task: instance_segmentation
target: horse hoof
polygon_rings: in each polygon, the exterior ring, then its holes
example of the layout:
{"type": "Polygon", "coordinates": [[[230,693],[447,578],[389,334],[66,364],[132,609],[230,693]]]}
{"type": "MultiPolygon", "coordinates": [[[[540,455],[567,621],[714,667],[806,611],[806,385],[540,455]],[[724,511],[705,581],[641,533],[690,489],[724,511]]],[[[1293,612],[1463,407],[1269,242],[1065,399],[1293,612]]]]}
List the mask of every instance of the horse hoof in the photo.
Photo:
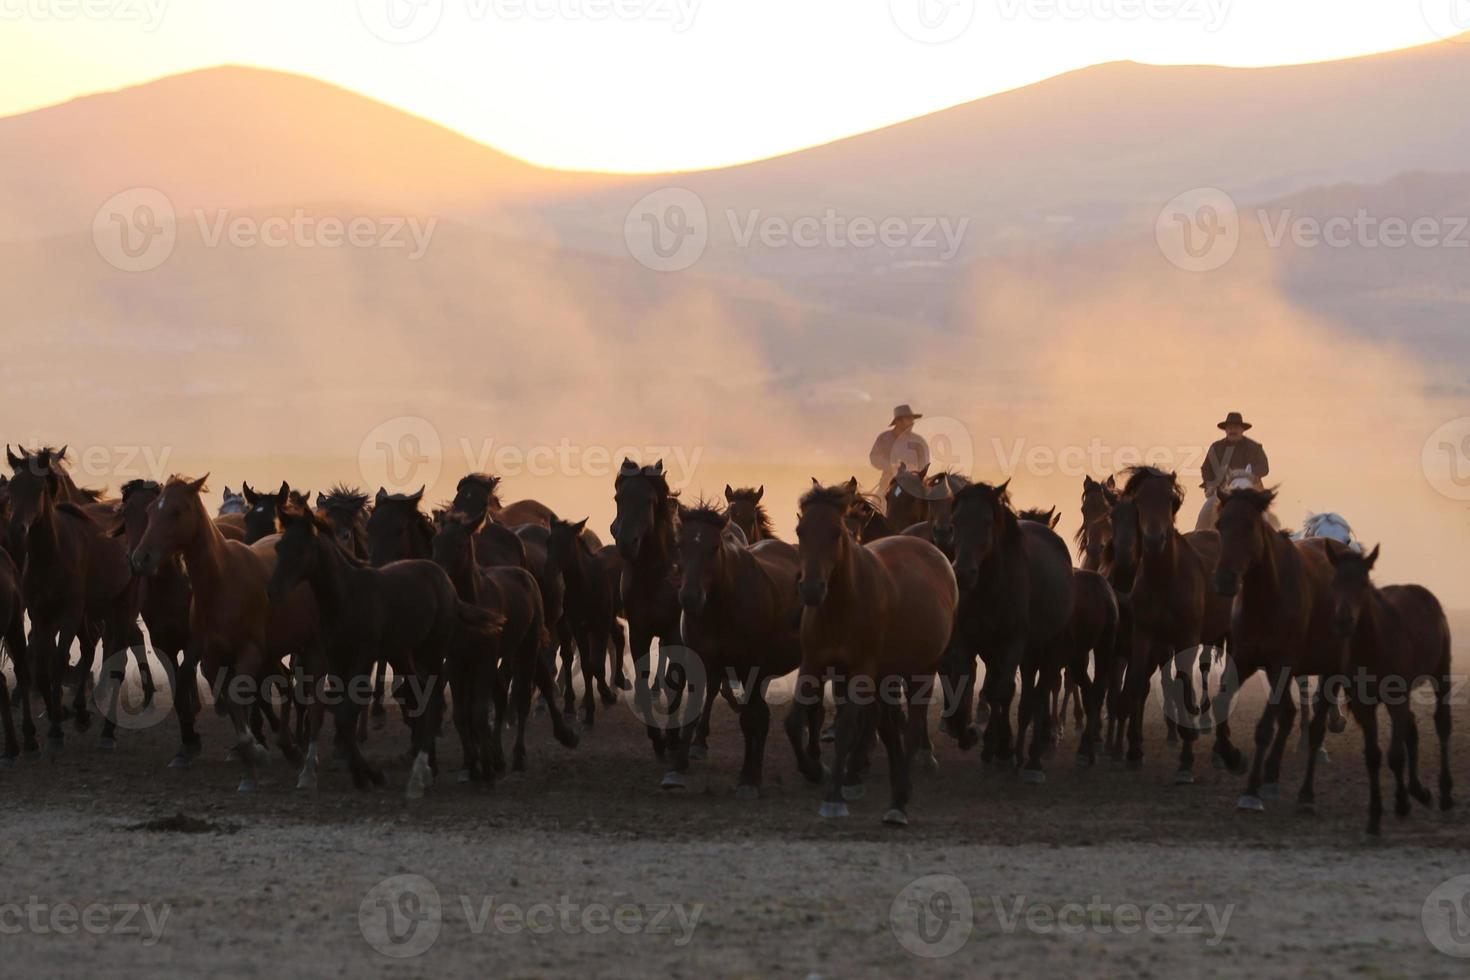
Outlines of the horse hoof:
{"type": "Polygon", "coordinates": [[[1296,811],[1299,815],[1310,816],[1315,816],[1317,812],[1315,802],[1302,800],[1296,804],[1296,811]]]}
{"type": "Polygon", "coordinates": [[[707,758],[708,754],[708,750],[706,746],[698,744],[692,744],[689,750],[689,759],[696,761],[701,761],[707,758]]]}
{"type": "Polygon", "coordinates": [[[237,792],[242,793],[254,793],[257,789],[257,783],[256,779],[249,777],[242,778],[237,788],[237,792]]]}
{"type": "Polygon", "coordinates": [[[556,736],[558,741],[565,747],[571,749],[575,749],[579,743],[579,736],[575,730],[571,728],[565,728],[556,736]]]}
{"type": "Polygon", "coordinates": [[[1328,729],[1334,734],[1342,734],[1347,728],[1347,718],[1339,712],[1334,712],[1330,714],[1328,722],[1328,729]]]}
{"type": "Polygon", "coordinates": [[[845,818],[849,816],[849,812],[845,803],[839,802],[823,802],[819,809],[819,816],[826,818],[845,818]]]}
{"type": "Polygon", "coordinates": [[[683,774],[676,771],[671,771],[666,773],[661,782],[661,788],[668,790],[686,788],[687,783],[683,774]]]}
{"type": "Polygon", "coordinates": [[[192,759],[187,753],[180,751],[167,763],[167,768],[174,769],[187,769],[191,767],[192,759]]]}
{"type": "Polygon", "coordinates": [[[1280,786],[1276,783],[1267,783],[1260,786],[1259,796],[1262,800],[1269,801],[1277,801],[1280,797],[1280,786]]]}
{"type": "Polygon", "coordinates": [[[1195,783],[1195,775],[1189,770],[1180,769],[1175,773],[1174,782],[1175,785],[1191,785],[1195,783]]]}
{"type": "Polygon", "coordinates": [[[615,685],[618,690],[625,691],[632,691],[632,686],[631,681],[625,677],[620,677],[615,680],[615,685]]]}
{"type": "Polygon", "coordinates": [[[896,808],[891,808],[883,815],[882,822],[886,825],[890,826],[903,827],[908,825],[909,821],[907,815],[903,810],[896,808]]]}
{"type": "Polygon", "coordinates": [[[1222,771],[1229,769],[1229,763],[1224,757],[1218,754],[1211,755],[1211,764],[1214,769],[1222,771]]]}
{"type": "Polygon", "coordinates": [[[1134,771],[1141,770],[1143,766],[1143,760],[1140,758],[1131,758],[1127,760],[1127,768],[1134,771]]]}
{"type": "Polygon", "coordinates": [[[939,764],[936,757],[931,751],[918,757],[916,763],[919,770],[926,773],[936,773],[939,769],[939,764]]]}
{"type": "Polygon", "coordinates": [[[850,802],[861,800],[865,797],[865,787],[861,784],[853,784],[841,786],[841,795],[844,800],[850,802]]]}
{"type": "Polygon", "coordinates": [[[465,770],[461,769],[456,775],[456,782],[461,783],[469,783],[472,778],[469,770],[465,770]]]}
{"type": "Polygon", "coordinates": [[[753,801],[759,799],[760,793],[758,787],[747,784],[742,784],[736,787],[735,795],[737,799],[744,801],[753,801]]]}
{"type": "Polygon", "coordinates": [[[1238,800],[1237,805],[1237,809],[1241,811],[1254,812],[1264,812],[1265,809],[1264,804],[1259,797],[1250,795],[1242,795],[1238,800]]]}
{"type": "Polygon", "coordinates": [[[1024,784],[1033,785],[1040,785],[1046,783],[1046,775],[1044,771],[1037,769],[1024,769],[1021,773],[1021,780],[1024,784]]]}
{"type": "Polygon", "coordinates": [[[1319,748],[1316,758],[1317,764],[1322,765],[1330,763],[1330,756],[1327,749],[1325,748],[1319,748]]]}
{"type": "Polygon", "coordinates": [[[116,747],[116,742],[114,738],[108,737],[103,737],[99,739],[99,748],[103,750],[114,750],[116,747]]]}

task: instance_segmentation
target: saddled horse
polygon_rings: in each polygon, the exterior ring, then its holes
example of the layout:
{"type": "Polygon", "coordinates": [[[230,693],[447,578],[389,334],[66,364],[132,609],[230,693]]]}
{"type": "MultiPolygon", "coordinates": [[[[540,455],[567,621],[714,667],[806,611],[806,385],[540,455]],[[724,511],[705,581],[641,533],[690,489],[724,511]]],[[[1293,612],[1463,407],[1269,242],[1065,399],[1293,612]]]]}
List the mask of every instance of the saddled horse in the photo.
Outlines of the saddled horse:
{"type": "MultiPolygon", "coordinates": [[[[1222,547],[1215,582],[1218,593],[1233,599],[1230,659],[1235,669],[1236,689],[1258,670],[1266,676],[1270,695],[1255,730],[1255,747],[1247,788],[1237,804],[1241,810],[1264,810],[1263,801],[1278,798],[1281,759],[1297,708],[1291,687],[1292,677],[1314,675],[1329,680],[1340,671],[1343,663],[1343,642],[1333,629],[1332,568],[1322,539],[1292,540],[1264,519],[1276,495],[1275,491],[1243,489],[1222,493],[1217,524],[1222,547]]],[[[1298,802],[1304,809],[1314,805],[1314,775],[1328,714],[1325,696],[1318,699],[1311,724],[1312,748],[1298,802]]],[[[1217,752],[1232,753],[1228,740],[1228,717],[1219,722],[1225,737],[1216,741],[1217,752]]],[[[1220,692],[1222,715],[1227,715],[1234,691],[1226,684],[1220,692]]]]}
{"type": "MultiPolygon", "coordinates": [[[[444,569],[430,560],[410,559],[376,568],[346,553],[336,544],[334,528],[310,511],[291,508],[282,515],[284,530],[275,543],[277,560],[265,590],[273,602],[285,602],[300,583],[310,588],[321,617],[325,669],[349,692],[357,690],[378,660],[388,659],[399,676],[415,678],[408,714],[411,720],[413,762],[405,793],[410,800],[424,796],[436,770],[435,741],[446,683],[445,664],[458,629],[491,637],[501,629],[506,617],[461,600],[444,569]]],[[[341,699],[336,709],[339,744],[346,749],[354,784],[361,790],[382,782],[382,777],[365,758],[352,734],[361,705],[352,695],[341,699]]],[[[318,720],[321,713],[316,707],[310,713],[306,759],[298,785],[316,786],[318,720]]]]}
{"type": "Polygon", "coordinates": [[[1451,732],[1452,646],[1448,623],[1441,604],[1429,590],[1417,585],[1374,586],[1370,575],[1379,553],[1377,546],[1365,556],[1331,540],[1324,544],[1332,568],[1333,626],[1336,635],[1348,643],[1346,666],[1354,672],[1354,690],[1348,701],[1362,729],[1370,792],[1368,834],[1379,834],[1383,808],[1379,777],[1381,753],[1377,738],[1377,709],[1380,702],[1387,707],[1392,730],[1388,762],[1396,780],[1395,812],[1400,818],[1409,815],[1411,796],[1428,806],[1433,799],[1418,777],[1418,733],[1409,693],[1420,683],[1430,684],[1435,698],[1434,723],[1440,750],[1439,807],[1446,814],[1453,806],[1449,753],[1451,732]]]}
{"type": "MultiPolygon", "coordinates": [[[[1197,651],[1205,647],[1222,646],[1229,631],[1230,605],[1211,585],[1220,553],[1220,537],[1215,531],[1179,532],[1174,523],[1185,496],[1175,474],[1148,465],[1126,470],[1127,480],[1112,510],[1112,546],[1108,557],[1131,581],[1129,600],[1131,637],[1124,702],[1127,715],[1128,765],[1141,768],[1143,715],[1153,675],[1162,670],[1165,681],[1165,710],[1175,724],[1181,745],[1175,784],[1193,783],[1193,745],[1202,726],[1203,702],[1196,699],[1190,674],[1197,651]]],[[[1241,764],[1239,753],[1230,746],[1228,724],[1222,719],[1216,730],[1215,753],[1222,763],[1238,770],[1241,764]]]]}
{"type": "MultiPolygon", "coordinates": [[[[1232,491],[1246,489],[1263,490],[1261,479],[1254,474],[1252,465],[1246,467],[1229,469],[1219,492],[1207,495],[1197,519],[1196,530],[1215,530],[1222,495],[1232,491]]],[[[1267,512],[1267,520],[1273,529],[1280,529],[1279,519],[1272,513],[1267,512]]]]}
{"type": "MultiPolygon", "coordinates": [[[[1048,702],[1068,658],[1070,625],[1075,601],[1071,562],[1067,547],[1051,528],[1018,518],[1010,503],[1007,481],[999,486],[975,482],[954,496],[955,555],[953,565],[960,591],[955,641],[947,667],[946,697],[954,701],[947,712],[953,729],[966,734],[978,653],[986,665],[984,697],[991,710],[982,748],[982,761],[1006,765],[1022,762],[1026,726],[1035,723],[1031,747],[1024,760],[1023,778],[1028,782],[1044,782],[1042,758],[1051,738],[1048,702]],[[1023,680],[1022,696],[1013,736],[1010,714],[1018,670],[1023,680]]],[[[961,747],[974,738],[962,735],[961,747]]]]}
{"type": "MultiPolygon", "coordinates": [[[[720,683],[738,681],[745,696],[738,713],[744,741],[744,759],[736,795],[743,800],[759,797],[770,714],[765,694],[769,681],[794,671],[802,661],[798,623],[800,612],[796,586],[800,556],[793,545],[769,538],[749,546],[728,512],[707,504],[680,510],[677,546],[683,639],[703,669],[706,707],[720,683]]],[[[681,787],[689,756],[689,736],[694,725],[684,725],[677,732],[671,755],[672,770],[663,778],[665,788],[681,787]]],[[[811,722],[809,713],[805,753],[816,753],[820,716],[811,722]]]]}
{"type": "Polygon", "coordinates": [[[774,529],[774,524],[762,502],[764,491],[763,485],[753,488],[748,487],[736,489],[726,484],[724,494],[731,521],[740,528],[749,544],[753,545],[764,540],[780,539],[774,529]]]}
{"type": "MultiPolygon", "coordinates": [[[[13,454],[7,446],[7,458],[12,470],[9,486],[8,551],[19,562],[25,607],[31,621],[27,653],[31,679],[40,687],[48,718],[48,744],[56,752],[64,744],[62,689],[73,641],[80,640],[82,666],[73,703],[74,721],[79,731],[90,726],[87,692],[91,659],[99,638],[115,681],[122,670],[114,655],[123,653],[141,636],[137,627],[139,589],[129,570],[125,547],[107,533],[116,510],[111,506],[98,503],[78,489],[64,467],[66,447],[13,454]]],[[[116,734],[115,712],[106,710],[101,735],[103,747],[112,747],[116,734]]],[[[28,698],[22,705],[24,724],[31,725],[28,698]]]]}
{"type": "Polygon", "coordinates": [[[800,566],[798,589],[803,606],[800,629],[801,659],[797,696],[785,725],[803,771],[809,779],[821,773],[810,738],[812,686],[831,678],[837,709],[835,749],[830,781],[819,813],[826,818],[847,816],[847,801],[861,796],[858,774],[851,764],[855,751],[874,721],[889,761],[891,803],[882,820],[889,825],[906,825],[911,786],[910,759],[925,737],[933,683],[953,631],[958,594],[953,569],[938,548],[914,536],[898,535],[862,546],[846,531],[843,520],[852,502],[856,482],[826,488],[813,480],[813,487],[800,499],[798,527],[800,566]],[[905,689],[910,694],[906,721],[903,701],[905,689]],[[803,746],[803,725],[809,738],[803,746]]]}
{"type": "MultiPolygon", "coordinates": [[[[245,769],[239,788],[245,793],[257,788],[258,765],[269,757],[250,725],[251,715],[279,676],[285,658],[313,659],[319,632],[318,608],[309,588],[297,588],[281,602],[270,603],[265,589],[276,566],[275,536],[268,537],[250,546],[226,538],[209,517],[201,499],[207,476],[194,480],[174,475],[163,487],[141,539],[129,558],[135,575],[148,576],[175,556],[181,557],[192,590],[186,662],[198,664],[207,682],[223,696],[219,710],[228,716],[235,739],[235,754],[245,769]]],[[[299,760],[289,725],[282,722],[278,744],[289,760],[299,760]]],[[[188,765],[197,748],[186,744],[181,746],[174,765],[188,765]]]]}

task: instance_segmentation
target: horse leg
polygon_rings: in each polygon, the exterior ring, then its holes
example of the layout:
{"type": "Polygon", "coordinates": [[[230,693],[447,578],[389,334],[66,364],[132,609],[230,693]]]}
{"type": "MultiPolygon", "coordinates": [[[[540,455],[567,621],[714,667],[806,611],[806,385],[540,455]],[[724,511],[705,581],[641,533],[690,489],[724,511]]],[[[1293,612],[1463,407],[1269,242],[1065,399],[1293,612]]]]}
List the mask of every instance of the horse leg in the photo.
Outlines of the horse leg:
{"type": "Polygon", "coordinates": [[[609,626],[609,631],[612,685],[618,690],[631,691],[633,686],[625,674],[625,660],[627,648],[627,633],[621,621],[614,615],[609,626]]]}
{"type": "Polygon", "coordinates": [[[1198,734],[1203,735],[1208,733],[1212,727],[1211,700],[1209,684],[1209,678],[1213,663],[1213,647],[1201,643],[1198,658],[1200,683],[1199,716],[1196,728],[1198,734]]]}
{"type": "Polygon", "coordinates": [[[651,723],[654,717],[652,704],[653,684],[653,664],[651,650],[652,634],[640,625],[636,628],[630,623],[631,654],[634,660],[635,672],[633,692],[635,714],[645,722],[646,731],[657,760],[664,761],[667,756],[663,730],[651,723]]]}
{"type": "Polygon", "coordinates": [[[911,704],[908,716],[908,745],[903,736],[905,715],[900,705],[880,702],[877,707],[878,734],[887,752],[890,780],[890,807],[883,816],[883,823],[892,826],[905,826],[909,823],[906,811],[911,795],[911,762],[914,750],[918,747],[916,729],[927,733],[927,723],[921,728],[914,723],[915,714],[925,718],[927,713],[915,713],[911,704]]]}
{"type": "Polygon", "coordinates": [[[1238,775],[1246,773],[1246,761],[1242,752],[1231,741],[1230,725],[1229,720],[1235,698],[1244,684],[1255,672],[1255,666],[1242,670],[1237,670],[1233,675],[1228,669],[1223,677],[1213,704],[1213,713],[1215,737],[1212,752],[1212,762],[1216,768],[1226,770],[1238,775]]]}
{"type": "Polygon", "coordinates": [[[446,679],[444,672],[445,649],[453,632],[447,631],[435,646],[418,651],[415,657],[415,715],[413,720],[412,763],[404,795],[409,800],[423,798],[437,771],[436,756],[436,736],[441,723],[446,679]],[[436,663],[438,668],[431,673],[425,668],[436,663]]]}
{"type": "Polygon", "coordinates": [[[156,685],[148,658],[148,649],[144,642],[141,630],[134,621],[128,641],[139,676],[144,706],[150,706],[156,694],[156,685]]]}
{"type": "MultiPolygon", "coordinates": [[[[547,703],[554,706],[556,697],[555,681],[552,675],[551,664],[547,657],[538,655],[534,658],[535,680],[537,688],[547,703]]],[[[550,714],[554,737],[564,746],[572,748],[578,744],[578,737],[574,729],[565,716],[553,710],[550,714]]]]}
{"type": "Polygon", "coordinates": [[[1452,785],[1449,757],[1451,730],[1451,720],[1450,701],[1453,678],[1447,671],[1434,678],[1435,686],[1435,700],[1434,723],[1440,751],[1440,765],[1439,784],[1440,810],[1446,813],[1453,808],[1452,785]]]}
{"type": "MultiPolygon", "coordinates": [[[[388,665],[386,657],[377,659],[373,666],[373,690],[370,710],[367,714],[372,728],[381,729],[386,726],[387,713],[385,707],[385,698],[386,676],[388,665]]],[[[360,735],[364,740],[366,736],[366,727],[360,735]]]]}
{"type": "Polygon", "coordinates": [[[908,758],[911,767],[916,760],[920,769],[931,774],[939,769],[927,723],[935,695],[937,677],[933,674],[908,676],[904,678],[907,707],[907,731],[911,733],[912,741],[908,758]]]}
{"type": "Polygon", "coordinates": [[[60,678],[56,675],[61,668],[55,651],[57,627],[50,623],[38,626],[33,624],[28,641],[28,656],[35,685],[39,688],[47,718],[47,733],[48,751],[54,753],[62,751],[64,743],[64,733],[61,726],[62,714],[60,678]]]}
{"type": "MultiPolygon", "coordinates": [[[[562,712],[564,719],[570,724],[574,724],[576,719],[576,705],[573,674],[573,662],[575,657],[579,655],[577,644],[567,617],[563,615],[556,628],[556,635],[558,650],[560,654],[560,664],[557,680],[563,692],[562,703],[562,712]]],[[[586,653],[579,654],[585,658],[586,653]]],[[[555,704],[554,698],[549,701],[555,704]]]]}
{"type": "Polygon", "coordinates": [[[834,699],[836,703],[834,750],[830,781],[824,801],[819,809],[819,815],[825,818],[845,817],[849,815],[844,793],[844,784],[850,764],[852,751],[859,736],[859,706],[848,699],[846,690],[847,680],[842,678],[834,678],[834,699]]]}
{"type": "MultiPolygon", "coordinates": [[[[1314,778],[1321,746],[1327,729],[1328,709],[1325,697],[1326,684],[1319,684],[1319,692],[1310,709],[1310,719],[1307,767],[1306,774],[1298,795],[1298,812],[1310,814],[1315,812],[1314,778]]],[[[1304,708],[1304,714],[1309,710],[1304,708]]]]}
{"type": "Polygon", "coordinates": [[[740,779],[736,794],[739,799],[758,799],[763,779],[763,764],[765,745],[769,734],[770,708],[766,700],[766,675],[760,674],[755,678],[751,688],[745,691],[745,701],[739,713],[739,721],[745,743],[744,747],[745,753],[740,779]]]}
{"type": "Polygon", "coordinates": [[[262,653],[254,643],[249,643],[242,651],[236,663],[235,675],[257,681],[244,696],[225,696],[226,709],[235,737],[235,750],[244,772],[237,791],[243,793],[257,790],[258,765],[268,760],[268,752],[250,726],[252,708],[260,703],[261,691],[258,681],[261,668],[262,653]]]}
{"type": "MultiPolygon", "coordinates": [[[[1037,671],[1032,685],[1031,700],[1034,706],[1032,711],[1034,727],[1029,753],[1021,775],[1024,782],[1038,784],[1045,782],[1043,758],[1051,742],[1052,715],[1046,710],[1048,703],[1054,701],[1059,689],[1060,674],[1055,666],[1049,664],[1037,671]]],[[[1023,743],[1018,741],[1018,752],[1023,743]]],[[[1023,703],[1027,697],[1023,691],[1023,703]]]]}
{"type": "Polygon", "coordinates": [[[1280,712],[1277,718],[1277,730],[1273,738],[1270,750],[1265,761],[1262,790],[1264,798],[1274,800],[1280,797],[1280,769],[1286,746],[1295,725],[1298,708],[1293,695],[1293,685],[1288,685],[1282,689],[1280,712]]]}
{"type": "Polygon", "coordinates": [[[799,669],[795,682],[791,704],[783,723],[799,770],[809,782],[820,783],[823,774],[820,759],[820,745],[819,741],[823,707],[823,690],[816,678],[803,673],[799,669]]]}
{"type": "Polygon", "coordinates": [[[78,648],[78,661],[73,669],[74,685],[71,711],[74,728],[79,732],[86,732],[91,727],[91,715],[88,700],[92,679],[92,671],[96,658],[96,650],[99,639],[95,626],[84,621],[71,638],[67,636],[65,625],[58,641],[57,654],[62,663],[58,677],[65,677],[69,665],[71,641],[76,640],[78,648]]]}
{"type": "Polygon", "coordinates": [[[1178,726],[1181,741],[1178,767],[1174,780],[1175,785],[1188,785],[1194,782],[1193,768],[1194,756],[1193,746],[1198,736],[1198,706],[1194,696],[1190,659],[1194,656],[1198,645],[1192,645],[1184,649],[1175,651],[1174,658],[1175,675],[1179,686],[1179,696],[1175,698],[1176,707],[1181,709],[1178,726]]]}
{"type": "Polygon", "coordinates": [[[1391,729],[1388,756],[1388,763],[1395,780],[1395,814],[1401,818],[1408,816],[1411,811],[1411,807],[1405,774],[1406,743],[1408,738],[1408,727],[1412,720],[1411,710],[1406,700],[1392,702],[1388,708],[1391,729]]]}
{"type": "Polygon", "coordinates": [[[1369,788],[1369,818],[1366,830],[1368,834],[1376,836],[1380,833],[1383,808],[1381,785],[1381,750],[1378,739],[1377,709],[1373,700],[1364,703],[1352,702],[1351,709],[1361,728],[1363,735],[1364,757],[1367,771],[1369,788]]]}
{"type": "Polygon", "coordinates": [[[600,649],[592,638],[592,634],[585,625],[579,625],[575,632],[574,641],[579,653],[583,685],[582,708],[582,720],[585,727],[590,728],[595,725],[595,713],[596,689],[601,679],[599,658],[595,651],[605,648],[605,642],[600,649]]]}
{"type": "MultiPolygon", "coordinates": [[[[726,672],[721,672],[719,677],[707,676],[704,685],[704,699],[698,719],[694,729],[692,744],[688,748],[689,757],[696,760],[702,760],[708,757],[708,740],[713,709],[716,698],[730,691],[726,672]]],[[[737,716],[742,709],[738,701],[734,705],[737,716]]]]}
{"type": "Polygon", "coordinates": [[[1269,679],[1268,699],[1255,729],[1255,749],[1253,753],[1246,791],[1238,801],[1238,809],[1253,811],[1265,810],[1262,800],[1263,767],[1284,705],[1289,697],[1291,674],[1289,667],[1281,667],[1269,679]]]}
{"type": "Polygon", "coordinates": [[[147,663],[147,651],[135,619],[119,629],[116,620],[110,618],[103,633],[103,670],[107,672],[105,686],[100,691],[107,703],[98,705],[103,715],[103,723],[99,741],[100,747],[106,749],[115,748],[118,711],[124,682],[127,659],[130,654],[140,663],[140,675],[148,680],[144,695],[144,705],[152,701],[152,678],[147,663]]]}
{"type": "Polygon", "coordinates": [[[16,686],[14,702],[21,714],[22,749],[29,757],[39,753],[36,727],[32,714],[30,694],[34,686],[30,659],[27,654],[25,630],[21,618],[17,614],[9,635],[5,639],[15,672],[16,686]]]}
{"type": "Polygon", "coordinates": [[[1302,719],[1297,747],[1299,751],[1306,751],[1310,748],[1312,736],[1310,731],[1312,715],[1310,708],[1312,701],[1309,687],[1311,679],[1307,676],[1302,676],[1297,679],[1298,702],[1302,712],[1302,719]]]}
{"type": "Polygon", "coordinates": [[[1422,784],[1419,777],[1419,734],[1417,722],[1412,709],[1412,698],[1406,695],[1406,736],[1405,743],[1407,751],[1408,777],[1408,790],[1412,798],[1427,806],[1432,804],[1433,800],[1432,794],[1422,784]]]}

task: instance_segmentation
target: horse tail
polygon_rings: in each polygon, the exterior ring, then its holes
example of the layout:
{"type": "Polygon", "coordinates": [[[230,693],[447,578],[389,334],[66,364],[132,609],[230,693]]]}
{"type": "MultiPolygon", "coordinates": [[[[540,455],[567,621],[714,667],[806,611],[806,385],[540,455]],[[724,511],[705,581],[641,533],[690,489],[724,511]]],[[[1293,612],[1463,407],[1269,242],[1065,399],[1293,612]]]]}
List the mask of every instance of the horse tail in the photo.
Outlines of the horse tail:
{"type": "Polygon", "coordinates": [[[503,613],[491,611],[455,598],[458,623],[474,632],[488,637],[498,635],[505,625],[506,618],[503,613]]]}

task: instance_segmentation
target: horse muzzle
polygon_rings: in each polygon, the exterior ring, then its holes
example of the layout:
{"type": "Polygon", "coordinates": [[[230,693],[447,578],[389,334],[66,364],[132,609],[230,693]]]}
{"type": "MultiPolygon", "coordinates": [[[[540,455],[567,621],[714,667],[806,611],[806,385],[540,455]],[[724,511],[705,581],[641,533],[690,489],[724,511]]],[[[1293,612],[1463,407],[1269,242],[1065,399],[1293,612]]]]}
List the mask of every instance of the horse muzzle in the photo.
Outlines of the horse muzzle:
{"type": "Polygon", "coordinates": [[[812,580],[804,579],[798,583],[798,593],[803,605],[810,607],[819,606],[826,598],[828,591],[828,586],[825,580],[812,580]]]}
{"type": "Polygon", "coordinates": [[[1239,594],[1241,586],[1241,576],[1237,573],[1223,569],[1217,569],[1215,576],[1215,589],[1218,594],[1225,597],[1233,597],[1239,594]]]}
{"type": "Polygon", "coordinates": [[[1162,552],[1166,541],[1166,534],[1160,532],[1144,534],[1142,540],[1146,552],[1156,555],[1162,552]]]}
{"type": "Polygon", "coordinates": [[[1337,638],[1345,640],[1350,639],[1356,631],[1356,618],[1350,615],[1336,615],[1333,620],[1333,628],[1337,638]]]}
{"type": "Polygon", "coordinates": [[[129,564],[132,572],[136,577],[150,575],[159,562],[151,553],[134,550],[129,557],[129,564]]]}
{"type": "Polygon", "coordinates": [[[685,589],[680,591],[678,596],[681,609],[688,614],[697,616],[702,613],[706,603],[706,594],[701,590],[685,589]]]}

